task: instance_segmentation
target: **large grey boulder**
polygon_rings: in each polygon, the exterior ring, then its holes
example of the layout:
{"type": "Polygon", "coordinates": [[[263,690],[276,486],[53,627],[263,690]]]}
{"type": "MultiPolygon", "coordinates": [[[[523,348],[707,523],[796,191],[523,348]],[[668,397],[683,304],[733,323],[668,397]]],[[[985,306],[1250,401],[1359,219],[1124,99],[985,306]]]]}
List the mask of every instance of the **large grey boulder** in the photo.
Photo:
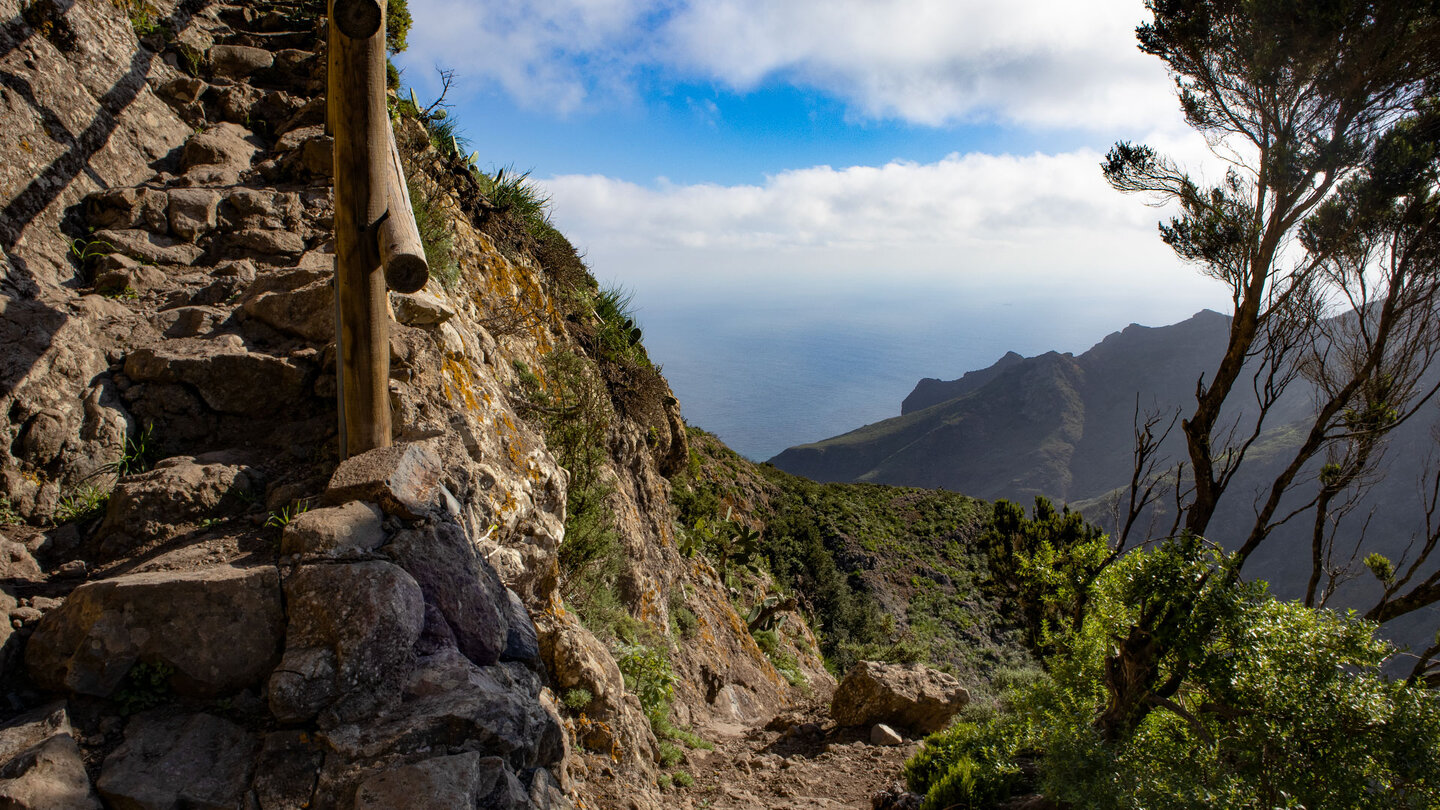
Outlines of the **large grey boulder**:
{"type": "Polygon", "coordinates": [[[418,763],[391,768],[363,781],[356,793],[355,810],[391,810],[403,807],[420,807],[441,809],[483,807],[498,810],[529,810],[528,797],[515,775],[499,757],[484,757],[473,751],[455,755],[431,758],[418,763]]]}
{"type": "Polygon", "coordinates": [[[250,285],[241,300],[241,306],[247,315],[277,329],[316,341],[332,340],[335,335],[333,274],[327,270],[303,268],[290,271],[265,274],[250,285]]]}
{"type": "Polygon", "coordinates": [[[354,500],[363,500],[377,503],[386,513],[410,520],[420,519],[433,511],[440,499],[441,462],[434,451],[423,443],[403,443],[375,449],[347,458],[335,469],[323,498],[327,504],[339,504],[354,500]]]}
{"type": "Polygon", "coordinates": [[[402,702],[377,717],[370,717],[324,731],[322,736],[329,749],[347,760],[365,760],[397,755],[407,756],[459,746],[474,748],[499,756],[515,771],[556,765],[564,757],[565,743],[561,720],[544,706],[538,697],[542,686],[537,675],[514,663],[480,668],[452,649],[421,660],[404,688],[402,702]]]}
{"type": "Polygon", "coordinates": [[[18,717],[0,730],[0,807],[16,810],[100,810],[101,805],[91,785],[63,703],[56,703],[18,717]]]}
{"type": "Polygon", "coordinates": [[[105,697],[114,693],[136,662],[165,665],[174,671],[169,683],[177,694],[207,697],[234,692],[263,681],[278,660],[284,624],[277,570],[271,567],[241,568],[224,565],[192,571],[165,571],[126,575],[80,585],[61,606],[45,614],[27,645],[25,659],[32,678],[41,688],[105,697]]]}
{"type": "Polygon", "coordinates": [[[204,713],[169,715],[157,711],[138,714],[126,726],[124,743],[106,758],[96,785],[110,806],[119,810],[234,810],[241,805],[251,780],[258,741],[254,735],[227,720],[204,713]]]}
{"type": "Polygon", "coordinates": [[[399,532],[385,548],[386,553],[415,578],[424,593],[426,604],[434,606],[443,617],[461,652],[474,663],[484,666],[497,662],[506,649],[509,630],[507,592],[497,573],[480,555],[464,530],[452,521],[442,519],[423,528],[399,532]]]}
{"type": "Polygon", "coordinates": [[[881,723],[900,726],[917,733],[930,733],[943,729],[954,715],[969,701],[968,691],[952,676],[919,664],[890,664],[862,661],[854,666],[841,682],[832,698],[831,715],[839,726],[855,726],[881,723]]]}
{"type": "Polygon", "coordinates": [[[319,564],[302,566],[285,584],[289,621],[284,655],[269,682],[269,703],[273,714],[284,722],[302,722],[326,711],[321,723],[345,722],[368,716],[386,704],[395,701],[413,663],[413,647],[423,628],[424,604],[420,588],[407,572],[385,561],[371,561],[348,564],[319,564]]]}

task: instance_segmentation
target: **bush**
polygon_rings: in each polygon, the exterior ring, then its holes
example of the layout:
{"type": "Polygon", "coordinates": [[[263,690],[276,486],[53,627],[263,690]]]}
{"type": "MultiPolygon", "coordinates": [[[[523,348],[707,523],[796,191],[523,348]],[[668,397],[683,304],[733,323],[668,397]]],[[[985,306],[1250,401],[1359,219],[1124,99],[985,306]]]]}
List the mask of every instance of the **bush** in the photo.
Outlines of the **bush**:
{"type": "Polygon", "coordinates": [[[638,698],[653,727],[667,722],[674,693],[675,678],[668,657],[662,649],[635,644],[621,644],[617,651],[616,661],[624,677],[626,688],[638,698]]]}
{"type": "Polygon", "coordinates": [[[408,46],[408,32],[412,25],[412,18],[408,8],[408,0],[389,0],[386,12],[386,45],[389,53],[396,54],[405,51],[408,46]]]}
{"type": "Polygon", "coordinates": [[[1043,793],[1074,808],[1312,808],[1434,807],[1440,800],[1440,696],[1415,685],[1389,681],[1380,670],[1392,648],[1375,637],[1375,626],[1348,615],[1272,599],[1262,586],[1234,578],[1231,560],[1195,538],[1180,538],[1125,556],[1104,570],[1087,589],[1088,603],[1081,626],[1054,637],[1058,652],[1047,660],[1049,676],[1021,678],[993,720],[958,724],[938,736],[906,768],[912,786],[934,790],[958,767],[949,787],[959,797],[989,790],[991,765],[1005,772],[1027,750],[1036,750],[1043,793]]]}

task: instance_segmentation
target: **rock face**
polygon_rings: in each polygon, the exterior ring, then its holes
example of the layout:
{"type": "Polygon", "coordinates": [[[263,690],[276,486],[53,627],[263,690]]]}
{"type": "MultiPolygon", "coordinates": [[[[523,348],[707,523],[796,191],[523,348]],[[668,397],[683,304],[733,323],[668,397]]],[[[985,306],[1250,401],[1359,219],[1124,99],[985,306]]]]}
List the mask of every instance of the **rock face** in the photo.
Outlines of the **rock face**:
{"type": "Polygon", "coordinates": [[[170,683],[178,693],[206,697],[229,693],[262,682],[277,660],[284,625],[276,569],[223,566],[188,572],[162,572],[133,574],[86,584],[76,589],[61,607],[46,614],[27,647],[26,662],[33,680],[44,688],[102,697],[113,694],[136,663],[160,664],[173,669],[170,683]]]}
{"type": "Polygon", "coordinates": [[[844,726],[866,725],[881,723],[902,727],[918,734],[927,734],[943,729],[954,715],[969,701],[969,693],[952,676],[918,664],[887,664],[863,661],[856,664],[839,684],[831,703],[831,714],[837,724],[844,726]]]}
{"type": "MultiPolygon", "coordinates": [[[[563,605],[560,565],[570,479],[526,415],[517,368],[542,369],[545,356],[570,353],[599,369],[582,332],[560,311],[571,292],[530,244],[497,227],[467,168],[446,161],[411,118],[397,126],[407,172],[420,172],[452,234],[461,278],[393,299],[390,392],[395,445],[340,461],[337,434],[330,137],[325,135],[324,46],[311,3],[147,2],[156,31],[138,37],[128,3],[0,0],[9,23],[0,30],[0,122],[14,159],[0,163],[0,493],[4,517],[28,521],[22,542],[1,541],[4,675],[30,678],[10,693],[29,699],[75,698],[77,723],[0,752],[0,805],[91,808],[98,802],[83,765],[102,761],[97,786],[108,807],[334,808],[428,805],[567,809],[566,793],[603,807],[587,774],[617,773],[639,807],[659,807],[656,735],[610,650],[563,605]],[[587,689],[594,698],[583,712],[560,708],[556,690],[587,689]]],[[[799,698],[747,633],[716,571],[677,553],[666,479],[689,459],[680,407],[656,373],[641,392],[609,380],[605,435],[597,439],[622,548],[616,593],[676,670],[675,723],[748,722],[799,698]],[[669,631],[682,606],[698,630],[683,642],[669,631]]],[[[798,653],[820,692],[831,686],[809,642],[798,653]]]]}

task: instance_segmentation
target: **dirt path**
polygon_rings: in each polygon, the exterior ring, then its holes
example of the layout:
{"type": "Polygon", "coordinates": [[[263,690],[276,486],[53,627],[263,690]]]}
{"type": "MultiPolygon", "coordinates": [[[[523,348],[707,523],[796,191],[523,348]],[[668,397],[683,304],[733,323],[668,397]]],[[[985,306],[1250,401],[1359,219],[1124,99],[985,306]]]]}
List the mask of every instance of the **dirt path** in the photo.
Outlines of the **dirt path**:
{"type": "Polygon", "coordinates": [[[673,789],[674,807],[713,810],[808,810],[812,808],[849,808],[871,810],[873,796],[898,780],[905,760],[918,749],[918,741],[908,740],[901,746],[876,746],[869,743],[869,728],[836,729],[823,706],[812,707],[801,713],[792,713],[762,729],[720,725],[705,729],[702,735],[715,744],[714,751],[690,751],[683,767],[695,780],[690,787],[673,789]]]}

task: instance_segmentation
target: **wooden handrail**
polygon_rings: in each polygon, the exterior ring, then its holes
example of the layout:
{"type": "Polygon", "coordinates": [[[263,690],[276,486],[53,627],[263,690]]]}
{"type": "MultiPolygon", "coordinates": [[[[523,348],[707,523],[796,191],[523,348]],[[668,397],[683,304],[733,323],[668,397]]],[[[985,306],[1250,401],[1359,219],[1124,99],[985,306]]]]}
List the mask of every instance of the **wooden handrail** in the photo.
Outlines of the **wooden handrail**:
{"type": "Polygon", "coordinates": [[[337,378],[340,420],[340,454],[342,459],[392,443],[389,393],[389,316],[386,281],[394,288],[410,293],[424,286],[428,273],[386,107],[385,84],[385,6],[376,0],[331,0],[329,7],[327,120],[334,140],[334,200],[337,378]]]}
{"type": "Polygon", "coordinates": [[[402,293],[413,293],[424,287],[429,278],[429,270],[414,214],[402,166],[392,130],[388,130],[388,158],[385,176],[389,210],[389,215],[380,224],[379,245],[385,278],[389,288],[402,293]]]}

